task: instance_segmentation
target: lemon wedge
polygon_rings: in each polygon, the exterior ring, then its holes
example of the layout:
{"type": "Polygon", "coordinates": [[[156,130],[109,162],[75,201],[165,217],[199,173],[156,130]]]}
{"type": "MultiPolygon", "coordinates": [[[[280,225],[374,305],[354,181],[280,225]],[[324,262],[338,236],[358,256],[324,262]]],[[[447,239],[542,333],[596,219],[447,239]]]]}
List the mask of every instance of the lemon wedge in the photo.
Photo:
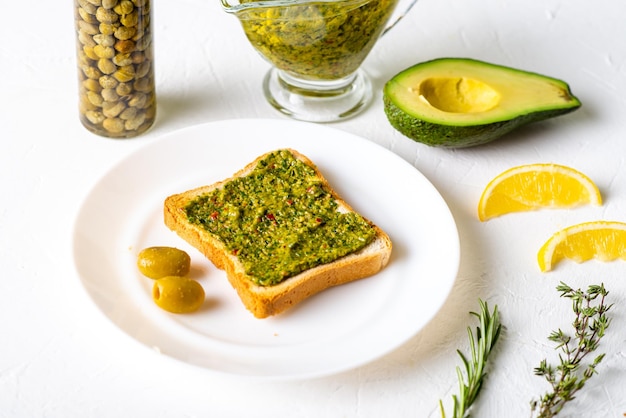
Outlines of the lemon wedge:
{"type": "Polygon", "coordinates": [[[538,253],[538,261],[541,272],[550,271],[559,261],[565,258],[581,263],[593,259],[597,259],[601,261],[612,261],[618,259],[626,260],[626,223],[610,221],[592,221],[570,226],[554,234],[540,249],[538,253]]]}
{"type": "Polygon", "coordinates": [[[570,208],[587,204],[602,205],[602,198],[598,188],[590,178],[575,169],[566,166],[555,164],[529,164],[514,167],[503,172],[490,181],[482,193],[478,206],[478,217],[482,221],[509,213],[534,210],[544,208],[570,208]]]}

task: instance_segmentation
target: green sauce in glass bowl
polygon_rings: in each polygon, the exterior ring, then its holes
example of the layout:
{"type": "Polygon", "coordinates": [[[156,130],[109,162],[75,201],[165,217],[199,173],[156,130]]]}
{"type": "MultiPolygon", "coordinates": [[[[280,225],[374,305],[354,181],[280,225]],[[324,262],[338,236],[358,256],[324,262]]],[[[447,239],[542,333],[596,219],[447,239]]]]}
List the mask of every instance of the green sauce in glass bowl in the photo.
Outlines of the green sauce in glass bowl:
{"type": "MultiPolygon", "coordinates": [[[[362,0],[299,2],[291,4],[276,1],[276,6],[272,6],[273,0],[262,2],[263,6],[242,10],[238,16],[248,39],[257,50],[277,68],[300,79],[317,80],[334,80],[344,78],[355,72],[372,48],[379,37],[395,7],[397,0],[362,0]]],[[[253,3],[249,0],[243,0],[242,4],[253,3]]]]}

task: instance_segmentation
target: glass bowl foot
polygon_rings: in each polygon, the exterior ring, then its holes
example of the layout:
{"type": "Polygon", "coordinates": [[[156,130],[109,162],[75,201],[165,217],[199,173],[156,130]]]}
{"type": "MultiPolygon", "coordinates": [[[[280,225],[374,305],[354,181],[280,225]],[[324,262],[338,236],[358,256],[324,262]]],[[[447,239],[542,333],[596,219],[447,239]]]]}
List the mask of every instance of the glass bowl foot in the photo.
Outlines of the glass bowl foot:
{"type": "Polygon", "coordinates": [[[312,122],[333,122],[347,119],[354,116],[364,110],[372,99],[372,88],[370,80],[365,73],[359,70],[350,76],[343,79],[334,81],[314,82],[297,79],[273,67],[266,75],[263,84],[264,95],[271,105],[284,114],[295,119],[312,122]]]}

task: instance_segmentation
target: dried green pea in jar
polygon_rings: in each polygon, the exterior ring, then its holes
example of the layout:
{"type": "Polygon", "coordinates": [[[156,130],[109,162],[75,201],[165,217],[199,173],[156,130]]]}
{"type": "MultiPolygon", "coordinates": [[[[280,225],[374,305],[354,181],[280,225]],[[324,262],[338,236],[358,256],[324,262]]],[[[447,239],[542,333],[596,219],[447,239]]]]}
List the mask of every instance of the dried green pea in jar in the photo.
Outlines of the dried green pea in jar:
{"type": "Polygon", "coordinates": [[[141,134],[151,127],[156,117],[156,104],[151,19],[151,0],[74,0],[77,43],[77,54],[79,102],[79,114],[81,122],[88,130],[98,135],[114,138],[131,138],[141,134]]]}

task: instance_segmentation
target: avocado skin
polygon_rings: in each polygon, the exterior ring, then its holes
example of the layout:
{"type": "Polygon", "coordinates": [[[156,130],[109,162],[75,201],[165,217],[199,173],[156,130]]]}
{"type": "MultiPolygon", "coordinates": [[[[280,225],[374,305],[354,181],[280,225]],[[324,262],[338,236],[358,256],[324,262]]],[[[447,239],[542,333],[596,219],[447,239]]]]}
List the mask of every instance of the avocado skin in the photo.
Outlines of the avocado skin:
{"type": "Polygon", "coordinates": [[[465,148],[485,144],[497,139],[523,125],[548,119],[568,113],[578,109],[580,105],[563,109],[554,109],[534,112],[516,117],[512,119],[493,123],[468,126],[458,126],[430,123],[408,115],[394,104],[387,96],[383,96],[384,108],[385,113],[391,125],[402,134],[415,141],[429,146],[447,148],[465,148]]]}

